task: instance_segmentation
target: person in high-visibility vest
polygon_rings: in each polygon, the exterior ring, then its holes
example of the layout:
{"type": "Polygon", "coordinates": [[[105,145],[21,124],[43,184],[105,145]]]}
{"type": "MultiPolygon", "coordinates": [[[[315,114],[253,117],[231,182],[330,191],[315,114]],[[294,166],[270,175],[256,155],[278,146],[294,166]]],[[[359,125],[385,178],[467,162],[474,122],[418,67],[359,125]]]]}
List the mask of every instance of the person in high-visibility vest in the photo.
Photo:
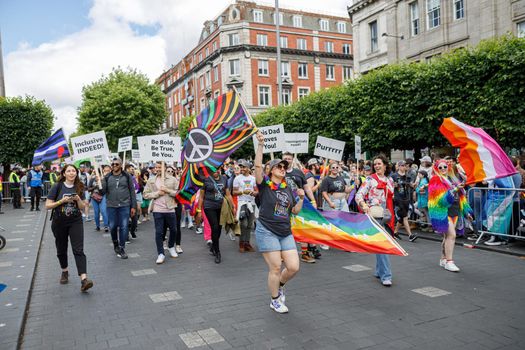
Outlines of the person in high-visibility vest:
{"type": "Polygon", "coordinates": [[[9,177],[9,185],[11,192],[13,203],[13,208],[16,209],[22,209],[21,202],[20,175],[19,177],[20,172],[20,168],[19,167],[15,167],[11,173],[9,177]]]}
{"type": "Polygon", "coordinates": [[[33,169],[28,172],[27,181],[30,187],[31,211],[40,211],[39,207],[42,194],[43,186],[43,175],[44,173],[41,165],[35,165],[33,169]]]}

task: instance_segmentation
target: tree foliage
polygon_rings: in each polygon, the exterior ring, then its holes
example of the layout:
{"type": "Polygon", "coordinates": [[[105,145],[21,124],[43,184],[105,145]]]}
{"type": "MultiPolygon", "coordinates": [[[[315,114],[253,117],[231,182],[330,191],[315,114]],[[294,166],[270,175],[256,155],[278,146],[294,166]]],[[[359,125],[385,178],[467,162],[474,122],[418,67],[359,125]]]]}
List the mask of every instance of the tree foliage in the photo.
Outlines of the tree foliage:
{"type": "Polygon", "coordinates": [[[2,137],[0,137],[0,163],[6,165],[18,162],[24,165],[29,164],[32,159],[35,149],[50,136],[53,125],[54,117],[52,110],[44,101],[35,99],[34,97],[27,96],[25,97],[0,98],[0,125],[2,125],[2,137]]]}
{"type": "Polygon", "coordinates": [[[191,124],[195,117],[194,115],[190,115],[182,118],[178,126],[178,133],[182,140],[183,143],[186,138],[191,124]]]}
{"type": "Polygon", "coordinates": [[[82,103],[78,110],[79,118],[78,134],[85,134],[102,130],[106,132],[107,139],[110,149],[116,150],[119,138],[131,135],[135,137],[157,133],[162,123],[166,120],[167,114],[165,107],[165,98],[159,86],[155,84],[150,84],[148,78],[135,70],[124,71],[119,68],[113,70],[109,76],[104,76],[99,80],[83,88],[82,95],[82,103]]]}
{"type": "Polygon", "coordinates": [[[309,132],[312,147],[317,134],[347,142],[346,152],[353,151],[354,135],[359,134],[362,138],[363,149],[376,152],[397,149],[414,149],[447,145],[446,141],[438,131],[444,117],[453,117],[471,125],[481,127],[495,138],[502,146],[519,148],[523,146],[525,107],[525,40],[510,35],[500,38],[483,41],[476,47],[455,50],[429,63],[403,63],[384,66],[346,84],[312,94],[289,106],[272,108],[256,116],[257,126],[263,126],[283,123],[287,132],[309,132]]]}

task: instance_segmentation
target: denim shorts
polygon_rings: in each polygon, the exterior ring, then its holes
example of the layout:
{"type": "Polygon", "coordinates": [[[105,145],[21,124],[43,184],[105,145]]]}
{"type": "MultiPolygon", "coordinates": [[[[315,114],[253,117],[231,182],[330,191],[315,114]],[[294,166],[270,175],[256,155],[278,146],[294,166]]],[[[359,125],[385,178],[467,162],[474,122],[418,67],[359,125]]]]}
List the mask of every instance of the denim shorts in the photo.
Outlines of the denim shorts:
{"type": "Polygon", "coordinates": [[[296,244],[292,234],[284,237],[275,234],[270,231],[263,226],[263,224],[257,221],[255,233],[258,250],[260,253],[275,251],[279,251],[296,250],[296,244]]]}

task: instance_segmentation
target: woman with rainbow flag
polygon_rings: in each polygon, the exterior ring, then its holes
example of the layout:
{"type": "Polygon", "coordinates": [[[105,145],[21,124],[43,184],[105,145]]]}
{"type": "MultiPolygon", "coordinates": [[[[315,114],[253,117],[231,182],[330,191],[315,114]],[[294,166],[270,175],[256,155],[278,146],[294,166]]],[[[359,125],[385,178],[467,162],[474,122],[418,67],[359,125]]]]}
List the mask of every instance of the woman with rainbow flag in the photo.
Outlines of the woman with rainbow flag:
{"type": "Polygon", "coordinates": [[[464,188],[464,183],[460,181],[454,170],[452,164],[446,160],[441,159],[434,162],[433,175],[429,184],[429,191],[428,208],[432,226],[435,231],[444,235],[442,243],[442,252],[439,265],[445,269],[452,272],[459,272],[460,270],[454,262],[453,257],[453,253],[456,236],[456,232],[461,235],[463,234],[465,217],[471,220],[472,210],[467,201],[464,188]]]}
{"type": "Polygon", "coordinates": [[[255,177],[259,192],[260,203],[259,208],[259,216],[256,226],[255,234],[258,249],[262,254],[269,268],[268,281],[268,288],[271,294],[270,307],[278,313],[287,313],[288,309],[285,304],[284,285],[299,271],[299,257],[291,229],[291,213],[298,214],[302,208],[305,193],[303,189],[297,189],[298,200],[295,198],[285,179],[288,162],[280,159],[274,159],[269,162],[269,174],[264,173],[262,164],[264,140],[263,134],[259,131],[256,136],[258,141],[255,163],[255,177]],[[285,268],[282,270],[282,261],[284,261],[285,268]]]}

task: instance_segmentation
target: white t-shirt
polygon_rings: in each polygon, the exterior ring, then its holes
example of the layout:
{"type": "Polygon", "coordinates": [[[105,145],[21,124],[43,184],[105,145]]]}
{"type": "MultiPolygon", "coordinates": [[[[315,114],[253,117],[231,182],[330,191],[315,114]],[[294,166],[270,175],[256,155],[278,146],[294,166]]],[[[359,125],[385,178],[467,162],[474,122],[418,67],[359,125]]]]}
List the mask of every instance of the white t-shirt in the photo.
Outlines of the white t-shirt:
{"type": "MultiPolygon", "coordinates": [[[[242,175],[244,174],[240,174],[235,177],[233,184],[233,187],[243,191],[245,190],[254,191],[256,187],[256,184],[255,177],[251,175],[247,176],[242,175]]],[[[255,200],[254,196],[244,194],[238,196],[239,201],[256,203],[255,202],[255,200]]]]}

